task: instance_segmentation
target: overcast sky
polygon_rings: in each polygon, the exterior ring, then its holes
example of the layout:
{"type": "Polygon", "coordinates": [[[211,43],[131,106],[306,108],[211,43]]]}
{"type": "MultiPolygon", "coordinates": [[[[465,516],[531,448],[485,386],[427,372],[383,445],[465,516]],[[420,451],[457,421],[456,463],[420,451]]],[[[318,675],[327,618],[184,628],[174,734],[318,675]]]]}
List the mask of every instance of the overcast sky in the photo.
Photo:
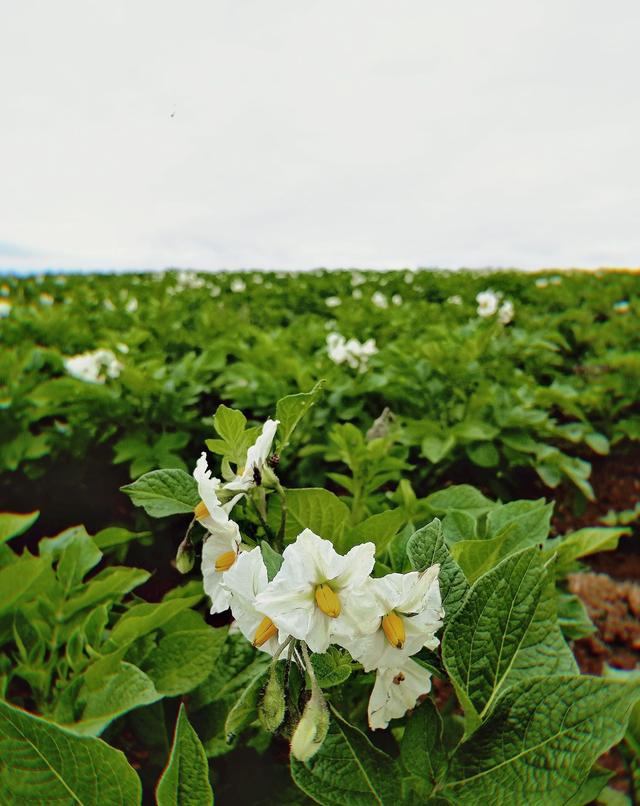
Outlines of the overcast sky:
{"type": "Polygon", "coordinates": [[[174,265],[204,269],[252,267],[563,266],[640,265],[640,8],[639,0],[458,0],[315,0],[57,0],[4,0],[0,36],[0,268],[158,268],[174,265]]]}

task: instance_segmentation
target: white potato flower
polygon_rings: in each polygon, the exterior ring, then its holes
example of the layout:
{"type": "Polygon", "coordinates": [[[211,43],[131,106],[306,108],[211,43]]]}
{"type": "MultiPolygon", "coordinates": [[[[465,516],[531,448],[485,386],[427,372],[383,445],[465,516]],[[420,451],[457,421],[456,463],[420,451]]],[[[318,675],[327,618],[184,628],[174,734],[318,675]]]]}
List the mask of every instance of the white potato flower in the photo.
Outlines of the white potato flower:
{"type": "Polygon", "coordinates": [[[260,474],[269,456],[279,421],[268,418],[264,424],[260,435],[252,446],[248,449],[244,467],[239,472],[234,479],[225,484],[225,489],[233,491],[246,492],[257,483],[256,474],[260,474]]]}
{"type": "Polygon", "coordinates": [[[490,289],[485,291],[478,293],[476,297],[476,302],[478,303],[477,312],[478,316],[485,318],[492,316],[497,312],[501,296],[490,289]]]}
{"type": "Polygon", "coordinates": [[[79,380],[90,383],[105,383],[107,377],[112,378],[118,378],[123,368],[123,364],[118,361],[114,353],[110,350],[103,348],[66,358],[63,363],[69,375],[79,380]]]}
{"type": "Polygon", "coordinates": [[[0,300],[0,318],[4,318],[8,317],[11,312],[12,308],[12,303],[8,300],[0,300]]]}
{"type": "Polygon", "coordinates": [[[513,303],[509,300],[505,300],[502,304],[498,310],[498,318],[501,324],[506,325],[512,321],[514,317],[515,311],[513,303]]]}
{"type": "Polygon", "coordinates": [[[343,643],[353,657],[363,665],[365,672],[381,667],[394,668],[403,664],[404,660],[424,647],[435,649],[440,642],[434,635],[442,626],[443,612],[438,578],[440,566],[436,564],[422,572],[415,571],[406,574],[394,573],[381,578],[370,579],[368,583],[368,595],[373,597],[379,621],[377,630],[369,635],[355,637],[343,643]]]}
{"type": "Polygon", "coordinates": [[[462,305],[463,301],[461,296],[456,294],[447,298],[446,302],[449,304],[456,305],[462,305]]]}
{"type": "Polygon", "coordinates": [[[344,556],[337,553],[330,541],[321,538],[309,529],[305,529],[284,551],[282,566],[267,588],[256,597],[256,607],[267,615],[284,635],[291,635],[306,642],[313,652],[324,653],[334,638],[338,641],[340,636],[351,638],[357,634],[366,634],[377,629],[380,619],[379,614],[375,612],[373,599],[363,590],[374,564],[375,545],[371,542],[355,546],[344,556]]]}
{"type": "Polygon", "coordinates": [[[353,369],[357,369],[362,372],[366,370],[367,364],[370,357],[378,352],[376,344],[374,339],[369,339],[363,343],[354,338],[347,340],[339,333],[333,332],[328,335],[326,340],[328,354],[330,359],[337,364],[347,363],[353,369]]]}
{"type": "Polygon", "coordinates": [[[232,567],[223,575],[222,585],[230,595],[230,606],[233,616],[240,631],[255,647],[273,656],[288,636],[278,636],[278,630],[269,617],[257,609],[255,602],[256,598],[268,585],[267,570],[259,546],[249,551],[242,552],[232,567]]]}
{"type": "Polygon", "coordinates": [[[134,297],[130,298],[125,305],[126,312],[131,313],[135,313],[138,309],[138,300],[134,297]]]}
{"type": "Polygon", "coordinates": [[[48,293],[44,292],[39,295],[39,300],[40,304],[44,307],[49,307],[53,305],[55,300],[53,296],[48,293]]]}
{"type": "Polygon", "coordinates": [[[197,483],[200,500],[194,512],[196,518],[208,531],[213,532],[220,526],[224,526],[229,520],[229,514],[237,501],[243,496],[241,492],[222,505],[219,499],[218,491],[221,487],[220,479],[213,477],[211,472],[208,468],[206,453],[202,452],[193,472],[193,476],[197,483]]]}
{"type": "Polygon", "coordinates": [[[326,306],[332,308],[340,306],[342,303],[341,299],[337,296],[331,296],[326,298],[325,297],[325,302],[326,306]]]}
{"type": "Polygon", "coordinates": [[[381,292],[377,291],[371,296],[371,301],[375,307],[382,309],[388,308],[388,302],[386,296],[381,292]]]}
{"type": "Polygon", "coordinates": [[[211,600],[211,614],[223,612],[229,608],[229,592],[222,584],[223,576],[233,565],[237,560],[240,549],[241,537],[238,525],[233,520],[229,519],[224,523],[215,523],[213,529],[206,538],[203,544],[201,566],[204,590],[211,600]]]}
{"type": "Polygon", "coordinates": [[[535,286],[538,288],[544,288],[548,286],[550,281],[546,278],[542,277],[543,278],[537,278],[535,281],[535,286]]]}
{"type": "Polygon", "coordinates": [[[369,726],[373,730],[386,728],[390,720],[402,717],[405,713],[416,705],[421,697],[429,693],[431,689],[431,673],[413,659],[408,659],[400,667],[379,669],[376,676],[376,680],[370,698],[368,708],[368,716],[369,726]]]}
{"type": "Polygon", "coordinates": [[[242,279],[238,278],[231,281],[230,288],[233,293],[243,293],[246,289],[246,284],[242,279]]]}

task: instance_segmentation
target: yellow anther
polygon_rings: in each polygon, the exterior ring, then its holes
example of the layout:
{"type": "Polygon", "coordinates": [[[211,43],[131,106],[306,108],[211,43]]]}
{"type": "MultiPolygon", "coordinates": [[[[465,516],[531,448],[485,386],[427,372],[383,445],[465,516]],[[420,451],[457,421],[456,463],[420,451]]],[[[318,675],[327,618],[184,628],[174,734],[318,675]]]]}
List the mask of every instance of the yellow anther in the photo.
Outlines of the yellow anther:
{"type": "Polygon", "coordinates": [[[264,617],[260,623],[256,631],[253,642],[252,641],[254,647],[260,647],[271,638],[276,636],[277,632],[277,628],[273,623],[270,618],[264,617]]]}
{"type": "Polygon", "coordinates": [[[223,572],[228,570],[234,563],[236,559],[237,555],[234,550],[229,550],[219,555],[216,559],[215,566],[215,570],[218,572],[223,572]]]}
{"type": "Polygon", "coordinates": [[[196,519],[201,520],[209,516],[209,512],[203,500],[201,500],[195,508],[194,513],[196,519]]]}
{"type": "Polygon", "coordinates": [[[315,587],[315,596],[316,602],[321,611],[330,617],[335,618],[339,616],[341,611],[341,606],[339,597],[327,583],[323,583],[315,587]]]}
{"type": "Polygon", "coordinates": [[[389,643],[394,647],[398,649],[402,649],[406,639],[406,633],[402,617],[398,615],[394,610],[382,617],[382,628],[389,643]]]}

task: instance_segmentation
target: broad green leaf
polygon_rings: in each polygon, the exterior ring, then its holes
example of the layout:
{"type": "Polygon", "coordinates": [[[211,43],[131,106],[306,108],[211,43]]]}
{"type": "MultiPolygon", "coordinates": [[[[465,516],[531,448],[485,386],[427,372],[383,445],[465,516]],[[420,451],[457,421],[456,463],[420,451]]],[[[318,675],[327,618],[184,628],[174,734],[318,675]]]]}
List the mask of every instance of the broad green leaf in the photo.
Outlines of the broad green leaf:
{"type": "Polygon", "coordinates": [[[465,510],[474,516],[480,516],[498,505],[484,496],[481,492],[472,486],[462,484],[449,487],[431,494],[424,501],[435,515],[443,515],[452,510],[465,510]]]}
{"type": "Polygon", "coordinates": [[[603,455],[607,455],[610,450],[610,444],[608,439],[601,433],[592,432],[585,436],[585,441],[594,452],[603,455]]]}
{"type": "Polygon", "coordinates": [[[418,708],[414,710],[407,722],[400,746],[401,760],[408,771],[413,775],[435,784],[443,772],[446,762],[446,758],[442,741],[443,733],[442,720],[438,711],[431,699],[427,699],[418,708]]]}
{"type": "Polygon", "coordinates": [[[63,615],[66,620],[76,613],[88,607],[93,607],[103,601],[119,599],[134,588],[142,584],[150,577],[150,573],[142,569],[114,566],[106,568],[90,579],[91,580],[75,592],[63,604],[63,615]]]}
{"type": "Polygon", "coordinates": [[[308,528],[320,536],[335,543],[339,543],[350,516],[348,507],[336,496],[327,490],[320,488],[301,488],[286,490],[287,520],[285,538],[291,542],[303,529],[308,528]]]}
{"type": "Polygon", "coordinates": [[[246,429],[246,418],[242,412],[220,404],[213,419],[215,428],[221,439],[206,439],[206,446],[213,452],[223,456],[226,462],[232,462],[239,466],[244,465],[248,449],[260,433],[260,427],[246,429]]]}
{"type": "Polygon", "coordinates": [[[631,534],[631,530],[627,528],[587,527],[552,541],[548,545],[549,553],[557,552],[557,575],[563,575],[571,569],[572,565],[577,559],[602,551],[612,550],[616,548],[621,537],[631,534]]]}
{"type": "Polygon", "coordinates": [[[441,521],[436,517],[433,521],[414,533],[410,538],[407,545],[407,554],[414,570],[423,570],[436,563],[440,563],[440,571],[439,580],[443,606],[445,610],[445,619],[451,618],[461,606],[469,587],[463,572],[451,556],[445,544],[441,521]]]}
{"type": "Polygon", "coordinates": [[[216,658],[225,642],[226,632],[208,627],[204,629],[172,632],[161,639],[160,643],[145,660],[142,668],[153,681],[157,690],[163,695],[174,696],[187,693],[204,681],[208,676],[216,658]]]}
{"type": "Polygon", "coordinates": [[[528,806],[563,806],[579,790],[597,758],[623,737],[630,709],[640,696],[640,686],[585,676],[558,675],[531,679],[505,692],[497,702],[489,720],[456,750],[449,766],[444,794],[459,806],[476,806],[481,803],[509,806],[524,804],[528,806]]]}
{"type": "Polygon", "coordinates": [[[98,739],[77,736],[53,724],[0,701],[0,801],[6,804],[48,806],[135,806],[141,802],[141,787],[139,778],[126,760],[124,754],[98,739]]]}
{"type": "Polygon", "coordinates": [[[156,517],[163,517],[175,514],[192,513],[200,500],[195,479],[183,470],[175,469],[157,470],[145,474],[134,482],[120,489],[129,496],[135,505],[143,507],[149,516],[156,517]]]}
{"type": "Polygon", "coordinates": [[[151,532],[132,532],[126,529],[119,527],[110,527],[103,529],[93,536],[93,540],[97,547],[102,551],[107,551],[128,543],[132,541],[140,540],[151,536],[151,532]]]}
{"type": "Polygon", "coordinates": [[[262,556],[267,572],[268,580],[271,581],[279,570],[283,562],[283,556],[277,552],[265,541],[261,541],[260,545],[262,556]]]}
{"type": "Polygon", "coordinates": [[[0,513],[0,544],[4,543],[28,530],[32,524],[36,521],[39,516],[39,510],[31,513],[23,514],[7,512],[0,513]]]}
{"type": "Polygon", "coordinates": [[[72,542],[67,545],[61,552],[59,556],[56,572],[57,577],[66,593],[81,583],[86,573],[99,563],[103,556],[89,535],[83,530],[77,532],[72,542]]]}
{"type": "Polygon", "coordinates": [[[431,463],[436,464],[439,462],[455,447],[456,441],[455,437],[451,434],[444,436],[432,434],[423,438],[421,445],[421,449],[422,453],[431,463]]]}
{"type": "Polygon", "coordinates": [[[583,638],[596,632],[596,628],[592,622],[581,599],[577,596],[573,594],[557,592],[557,605],[558,623],[564,636],[570,640],[577,640],[583,638]]]}
{"type": "Polygon", "coordinates": [[[508,533],[515,544],[519,544],[521,548],[543,542],[549,534],[551,516],[553,511],[553,503],[547,504],[543,498],[535,500],[519,500],[500,505],[488,512],[486,524],[486,537],[491,538],[501,536],[508,533]]]}
{"type": "Polygon", "coordinates": [[[158,806],[212,806],[214,800],[209,778],[208,760],[201,742],[188,720],[184,705],[181,704],[169,761],[157,785],[156,794],[158,806]]]}
{"type": "Polygon", "coordinates": [[[322,380],[317,382],[309,392],[290,395],[280,399],[276,406],[276,417],[279,421],[277,449],[281,453],[288,445],[292,434],[301,420],[315,403],[323,390],[326,381],[322,380]]]}
{"type": "Polygon", "coordinates": [[[84,704],[80,719],[75,723],[65,726],[77,733],[87,735],[98,735],[116,718],[133,709],[157,701],[162,696],[155,688],[151,679],[137,667],[127,662],[121,662],[114,674],[105,677],[98,688],[90,689],[85,685],[78,694],[78,701],[84,704]]]}
{"type": "MultiPolygon", "coordinates": [[[[596,766],[582,784],[576,794],[567,801],[565,806],[586,806],[597,800],[598,804],[607,804],[606,799],[602,800],[598,797],[614,773],[610,770],[600,769],[596,766]]],[[[630,802],[624,806],[631,806],[630,802]]],[[[614,806],[613,803],[608,806],[614,806]]]]}
{"type": "Polygon", "coordinates": [[[406,522],[406,516],[401,508],[387,510],[371,516],[349,530],[343,543],[345,549],[364,542],[373,542],[376,546],[376,553],[379,557],[385,552],[391,540],[400,530],[406,522]]]}
{"type": "Polygon", "coordinates": [[[497,467],[500,461],[500,455],[495,445],[491,442],[480,442],[466,446],[466,453],[472,462],[480,467],[489,468],[497,467]]]}
{"type": "Polygon", "coordinates": [[[540,549],[532,547],[508,558],[474,584],[463,606],[447,624],[442,643],[443,660],[465,710],[469,725],[474,725],[476,713],[482,718],[487,712],[510,676],[515,680],[542,672],[574,671],[574,664],[558,669],[558,663],[565,663],[570,653],[563,641],[555,620],[555,594],[552,577],[545,567],[540,549]]]}
{"type": "Polygon", "coordinates": [[[450,548],[454,542],[461,540],[475,540],[478,536],[478,519],[464,510],[449,510],[442,520],[443,533],[445,541],[450,548]]]}
{"type": "Polygon", "coordinates": [[[258,719],[258,706],[261,694],[266,684],[268,672],[262,669],[256,676],[244,689],[238,699],[231,708],[226,717],[224,730],[228,741],[231,741],[258,719]]]}
{"type": "Polygon", "coordinates": [[[397,806],[400,801],[400,771],[396,762],[386,754],[374,747],[364,733],[344,721],[336,712],[332,711],[329,732],[322,747],[314,757],[306,764],[291,758],[291,771],[293,779],[300,789],[319,803],[329,806],[397,806]]]}
{"type": "Polygon", "coordinates": [[[201,597],[196,597],[173,599],[156,604],[146,603],[138,604],[127,610],[115,625],[110,635],[109,644],[112,648],[124,647],[138,638],[160,627],[180,612],[198,603],[201,597]]]}
{"type": "Polygon", "coordinates": [[[348,652],[342,650],[335,646],[330,646],[326,653],[318,654],[312,654],[311,659],[319,686],[323,689],[342,684],[350,677],[352,670],[352,661],[348,652]]]}
{"type": "Polygon", "coordinates": [[[0,615],[10,611],[19,604],[22,599],[27,597],[32,598],[36,594],[35,585],[50,567],[50,560],[46,557],[35,557],[25,554],[12,564],[0,569],[0,615]]]}

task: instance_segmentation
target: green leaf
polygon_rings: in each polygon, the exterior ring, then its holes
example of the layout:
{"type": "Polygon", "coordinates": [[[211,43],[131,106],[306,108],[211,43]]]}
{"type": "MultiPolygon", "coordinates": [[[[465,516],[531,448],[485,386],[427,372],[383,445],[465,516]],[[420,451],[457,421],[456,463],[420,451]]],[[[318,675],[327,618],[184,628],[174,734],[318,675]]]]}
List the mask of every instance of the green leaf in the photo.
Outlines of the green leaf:
{"type": "Polygon", "coordinates": [[[271,581],[279,570],[283,562],[283,556],[276,551],[265,541],[261,541],[260,545],[262,556],[267,572],[268,580],[271,581]]]}
{"type": "Polygon", "coordinates": [[[541,672],[575,671],[569,651],[562,639],[555,618],[555,592],[553,578],[544,565],[541,550],[532,547],[506,559],[474,584],[463,606],[447,624],[442,643],[443,660],[465,710],[468,724],[474,725],[476,714],[483,719],[504,685],[541,672]]]}
{"type": "Polygon", "coordinates": [[[590,448],[596,453],[602,455],[608,455],[610,448],[610,444],[608,439],[601,433],[592,432],[585,436],[585,441],[590,448]]]}
{"type": "Polygon", "coordinates": [[[421,445],[421,449],[422,453],[431,463],[436,464],[442,460],[452,449],[456,443],[455,437],[450,434],[443,436],[432,434],[423,438],[421,445]]]}
{"type": "Polygon", "coordinates": [[[481,515],[496,507],[496,503],[487,498],[478,490],[471,485],[454,485],[431,494],[424,501],[435,515],[443,515],[452,510],[465,510],[475,517],[481,515]]]}
{"type": "Polygon", "coordinates": [[[119,599],[134,588],[142,584],[150,577],[150,573],[141,569],[126,567],[106,567],[63,603],[63,618],[67,619],[84,608],[96,606],[100,602],[119,599]]]}
{"type": "Polygon", "coordinates": [[[336,496],[327,490],[320,488],[299,488],[286,491],[287,516],[286,539],[292,541],[303,529],[308,528],[320,536],[339,544],[350,516],[349,508],[336,496]]]}
{"type": "Polygon", "coordinates": [[[31,513],[23,514],[6,512],[0,513],[0,544],[4,543],[28,530],[32,524],[36,521],[40,514],[37,510],[31,513]]]}
{"type": "Polygon", "coordinates": [[[123,647],[140,637],[160,627],[180,612],[198,603],[200,596],[186,598],[172,599],[156,604],[144,603],[133,606],[121,617],[112,630],[109,641],[110,646],[114,648],[123,647]]]}
{"type": "Polygon", "coordinates": [[[631,534],[631,530],[626,528],[588,527],[552,541],[548,544],[550,554],[554,552],[557,553],[557,562],[556,571],[559,576],[563,575],[571,569],[572,565],[577,559],[602,551],[612,550],[616,548],[621,537],[631,534]]]}
{"type": "Polygon", "coordinates": [[[56,574],[66,593],[81,583],[86,573],[99,563],[103,556],[89,535],[83,530],[76,533],[74,539],[61,553],[57,566],[56,574]]]}
{"type": "Polygon", "coordinates": [[[596,632],[596,628],[592,622],[581,599],[577,596],[573,594],[557,592],[557,605],[558,623],[564,636],[570,640],[578,640],[596,632]]]}
{"type": "Polygon", "coordinates": [[[490,718],[474,735],[458,747],[449,766],[444,794],[459,806],[476,806],[480,803],[490,803],[499,806],[522,804],[529,806],[563,806],[580,788],[597,758],[623,737],[630,708],[640,696],[640,687],[636,684],[619,683],[593,677],[557,675],[531,679],[505,692],[498,701],[490,718]]]}
{"type": "Polygon", "coordinates": [[[322,688],[327,688],[342,684],[350,677],[352,670],[352,660],[348,652],[342,650],[335,646],[330,646],[326,653],[318,654],[312,654],[311,658],[318,684],[322,688]]]}
{"type": "Polygon", "coordinates": [[[374,747],[363,733],[343,720],[336,712],[332,710],[332,718],[328,734],[319,752],[306,764],[290,758],[292,778],[300,789],[319,803],[328,806],[397,806],[400,801],[400,773],[397,763],[386,754],[374,747]]]}
{"type": "Polygon", "coordinates": [[[208,761],[203,747],[196,733],[190,724],[183,704],[181,704],[175,731],[174,739],[168,764],[157,785],[156,794],[158,806],[212,806],[214,800],[209,778],[208,761]]]}
{"type": "Polygon", "coordinates": [[[431,783],[435,784],[443,772],[446,762],[446,758],[442,741],[443,729],[442,720],[438,711],[431,699],[427,699],[414,711],[408,720],[400,745],[401,760],[406,768],[410,773],[431,783]]]}
{"type": "Polygon", "coordinates": [[[68,804],[72,806],[135,806],[141,802],[141,785],[137,775],[127,762],[123,753],[94,738],[79,737],[55,725],[12,706],[0,701],[0,802],[8,804],[36,804],[40,806],[68,804]]]}
{"type": "Polygon", "coordinates": [[[440,563],[440,573],[439,578],[441,595],[446,618],[451,618],[461,606],[469,587],[463,572],[451,556],[445,544],[441,521],[437,517],[433,521],[414,533],[410,538],[407,545],[407,554],[414,570],[423,570],[436,563],[440,563]]]}
{"type": "Polygon", "coordinates": [[[481,442],[466,446],[466,452],[471,461],[476,465],[486,468],[497,467],[500,461],[500,455],[494,444],[490,442],[481,442]]]}
{"type": "Polygon", "coordinates": [[[101,679],[99,687],[91,689],[86,683],[78,694],[78,702],[85,704],[78,722],[65,726],[74,732],[86,735],[98,735],[116,718],[133,709],[157,701],[162,695],[156,690],[151,679],[137,667],[127,662],[121,662],[114,673],[101,679]]]}
{"type": "Polygon", "coordinates": [[[192,513],[200,500],[195,479],[183,470],[175,469],[157,470],[145,474],[131,484],[123,486],[121,490],[127,494],[135,505],[143,507],[149,516],[156,517],[163,517],[175,514],[192,513]]]}
{"type": "Polygon", "coordinates": [[[144,661],[143,669],[153,681],[157,690],[163,695],[174,696],[187,693],[204,681],[208,676],[215,660],[225,642],[226,632],[208,627],[204,629],[173,632],[163,637],[159,644],[144,661]]]}
{"type": "Polygon", "coordinates": [[[107,551],[136,540],[140,540],[151,536],[151,532],[132,532],[127,529],[119,527],[109,527],[103,529],[93,536],[93,540],[97,547],[102,551],[107,551]]]}
{"type": "Polygon", "coordinates": [[[488,538],[492,538],[508,534],[515,544],[521,548],[545,541],[549,533],[551,516],[553,511],[553,503],[547,504],[544,498],[534,500],[519,500],[500,505],[488,512],[487,517],[486,534],[488,538]]]}
{"type": "Polygon", "coordinates": [[[50,560],[46,557],[40,557],[34,558],[27,554],[22,556],[15,562],[10,565],[0,569],[0,616],[16,607],[24,597],[33,598],[35,586],[40,578],[50,567],[50,560]]]}
{"type": "Polygon", "coordinates": [[[260,696],[266,684],[267,670],[261,670],[251,682],[245,687],[240,696],[228,712],[225,722],[224,730],[228,741],[231,741],[244,730],[250,726],[258,717],[258,707],[260,696]]]}
{"type": "Polygon", "coordinates": [[[207,447],[213,452],[223,456],[229,461],[239,466],[244,465],[248,448],[255,441],[260,429],[256,428],[246,429],[246,418],[241,411],[232,409],[224,405],[220,404],[213,419],[215,428],[221,438],[206,440],[207,447]]]}
{"type": "Polygon", "coordinates": [[[402,509],[396,508],[373,515],[369,517],[350,530],[344,543],[345,549],[364,542],[373,542],[376,546],[376,554],[379,556],[385,552],[390,542],[406,522],[406,516],[402,509]]]}
{"type": "Polygon", "coordinates": [[[326,382],[320,379],[309,392],[290,395],[280,399],[276,406],[276,417],[279,421],[277,451],[282,452],[288,445],[293,432],[301,420],[316,402],[322,392],[326,382]]]}

